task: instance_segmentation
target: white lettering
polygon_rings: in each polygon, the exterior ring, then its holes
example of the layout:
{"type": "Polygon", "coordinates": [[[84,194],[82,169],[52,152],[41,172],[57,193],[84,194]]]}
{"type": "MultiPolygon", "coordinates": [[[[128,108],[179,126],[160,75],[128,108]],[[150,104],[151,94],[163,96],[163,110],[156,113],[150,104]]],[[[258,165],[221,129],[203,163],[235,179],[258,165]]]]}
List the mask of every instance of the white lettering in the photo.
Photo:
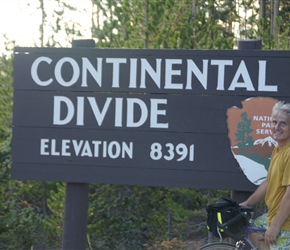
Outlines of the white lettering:
{"type": "Polygon", "coordinates": [[[103,158],[106,158],[107,156],[107,141],[103,141],[103,158]]]}
{"type": "Polygon", "coordinates": [[[38,57],[33,63],[31,69],[31,75],[34,82],[40,86],[46,86],[50,85],[53,81],[53,80],[54,79],[50,78],[46,81],[43,81],[39,78],[38,73],[38,67],[41,62],[45,62],[49,64],[52,62],[52,59],[51,59],[47,57],[38,57]]]}
{"type": "Polygon", "coordinates": [[[123,98],[116,98],[115,113],[115,127],[122,127],[122,123],[123,109],[123,98]]]}
{"type": "Polygon", "coordinates": [[[176,75],[180,76],[181,74],[181,70],[173,70],[173,64],[177,64],[181,65],[182,64],[182,60],[180,59],[166,59],[165,62],[165,73],[166,71],[165,80],[165,84],[164,88],[167,89],[183,89],[183,84],[181,83],[173,83],[172,80],[172,76],[176,75]]]}
{"type": "Polygon", "coordinates": [[[59,156],[60,154],[61,153],[57,151],[56,146],[56,141],[57,140],[53,139],[51,141],[51,155],[54,156],[59,156]]]}
{"type": "Polygon", "coordinates": [[[70,144],[70,140],[62,140],[62,149],[61,147],[62,156],[71,156],[71,153],[69,152],[68,151],[70,147],[69,142],[70,144]]]}
{"type": "Polygon", "coordinates": [[[121,148],[119,143],[115,141],[111,142],[110,142],[108,146],[108,154],[110,158],[114,159],[118,158],[121,152],[121,148]]]}
{"type": "Polygon", "coordinates": [[[150,127],[153,128],[167,128],[169,127],[168,123],[158,123],[158,116],[161,115],[166,115],[166,109],[160,110],[158,109],[158,105],[161,104],[167,104],[167,100],[165,99],[151,99],[151,105],[150,122],[150,127]]]}
{"type": "Polygon", "coordinates": [[[256,129],[256,134],[271,135],[272,133],[273,132],[269,129],[256,129]]]}
{"type": "Polygon", "coordinates": [[[78,156],[82,147],[83,143],[83,140],[80,140],[79,142],[75,140],[72,140],[73,146],[76,156],[78,156]]]}
{"type": "Polygon", "coordinates": [[[262,126],[262,127],[269,128],[271,128],[271,123],[264,123],[263,121],[262,126]]]}
{"type": "Polygon", "coordinates": [[[160,89],[161,69],[161,63],[162,59],[156,59],[156,71],[154,71],[154,70],[151,65],[150,65],[146,59],[141,58],[141,79],[140,88],[146,88],[145,80],[146,72],[149,74],[159,89],[160,89]]]}
{"type": "Polygon", "coordinates": [[[128,144],[124,142],[122,142],[122,158],[126,158],[126,154],[131,160],[133,157],[133,142],[131,142],[128,144]]]}
{"type": "Polygon", "coordinates": [[[127,62],[126,58],[107,58],[106,61],[108,63],[112,63],[113,65],[113,69],[112,73],[113,77],[112,82],[112,87],[115,88],[119,88],[120,86],[119,87],[120,70],[120,65],[121,63],[125,63],[127,62]]]}
{"type": "Polygon", "coordinates": [[[77,97],[77,120],[76,125],[83,126],[84,124],[84,97],[77,97]]]}
{"type": "Polygon", "coordinates": [[[107,112],[112,99],[113,98],[107,98],[103,108],[101,112],[96,102],[96,99],[93,97],[88,97],[88,100],[90,104],[94,114],[97,122],[99,126],[101,126],[104,118],[107,112]]]}
{"type": "Polygon", "coordinates": [[[71,140],[65,139],[61,140],[51,139],[40,139],[40,155],[47,156],[53,156],[57,157],[62,156],[69,157],[73,155],[79,157],[112,158],[110,159],[123,158],[128,158],[133,159],[133,142],[124,142],[110,141],[112,142],[94,140],[90,141],[86,140],[71,140]]]}
{"type": "Polygon", "coordinates": [[[233,60],[211,60],[211,65],[217,65],[218,67],[217,87],[217,90],[224,90],[225,66],[232,66],[233,62],[233,60]]]}
{"type": "Polygon", "coordinates": [[[92,141],[92,143],[94,146],[94,157],[99,157],[99,150],[100,152],[99,148],[102,143],[101,141],[92,141]]]}
{"type": "Polygon", "coordinates": [[[255,91],[249,74],[246,66],[244,60],[242,60],[238,68],[230,86],[228,90],[234,90],[237,88],[246,88],[248,92],[249,91],[255,91]],[[239,80],[242,76],[243,80],[243,82],[239,82],[239,80]]]}
{"type": "Polygon", "coordinates": [[[89,71],[91,75],[98,84],[99,87],[102,87],[102,62],[103,58],[97,58],[97,70],[94,68],[90,61],[86,58],[82,57],[82,87],[86,87],[88,86],[87,81],[87,71],[89,71]]]}
{"type": "Polygon", "coordinates": [[[187,62],[187,78],[186,89],[192,89],[192,73],[195,75],[206,91],[207,87],[208,67],[208,60],[203,60],[203,72],[200,70],[199,69],[193,61],[193,60],[188,59],[187,62]]]}
{"type": "Polygon", "coordinates": [[[48,149],[49,145],[48,146],[49,140],[50,139],[41,139],[40,144],[40,155],[50,155],[48,154],[50,153],[45,150],[48,149]]]}
{"type": "MultiPolygon", "coordinates": [[[[244,60],[237,61],[231,60],[185,59],[181,58],[167,59],[155,58],[151,59],[143,58],[105,58],[105,59],[97,57],[94,63],[90,61],[88,57],[81,57],[81,61],[70,57],[64,57],[53,63],[53,59],[43,56],[34,60],[31,66],[31,77],[36,84],[42,87],[46,87],[54,82],[63,87],[70,87],[79,82],[80,87],[86,88],[92,79],[95,83],[97,89],[104,87],[102,83],[105,82],[107,87],[116,88],[141,89],[146,89],[148,84],[153,81],[155,88],[167,90],[193,90],[196,85],[195,81],[197,80],[204,90],[208,90],[208,79],[210,72],[216,80],[215,90],[224,91],[226,84],[230,84],[228,90],[232,91],[238,88],[243,88],[247,91],[274,92],[278,91],[278,85],[269,85],[266,80],[267,72],[267,60],[257,60],[257,74],[251,75],[244,60]],[[54,72],[53,76],[40,76],[39,73],[44,72],[54,72]],[[235,72],[233,67],[234,61],[239,66],[235,72]],[[234,73],[233,79],[229,79],[228,75],[234,73]],[[72,70],[67,70],[69,66],[72,70]],[[217,66],[217,70],[212,69],[217,66]],[[147,79],[151,77],[152,81],[147,79]],[[106,78],[103,80],[104,74],[106,78]],[[106,71],[106,74],[101,73],[106,71]]],[[[215,89],[211,85],[211,90],[215,89]]],[[[214,85],[214,82],[209,83],[214,85]]]]}
{"type": "Polygon", "coordinates": [[[144,124],[148,116],[148,110],[145,103],[141,100],[136,98],[128,98],[127,101],[127,127],[139,127],[144,124]],[[138,106],[139,106],[141,113],[139,120],[140,121],[134,121],[135,107],[138,106]]]}
{"type": "Polygon", "coordinates": [[[74,106],[74,102],[67,97],[63,96],[54,96],[53,115],[53,125],[65,125],[71,122],[75,119],[75,124],[78,126],[85,126],[85,111],[93,113],[98,126],[102,126],[104,120],[109,113],[111,114],[114,108],[114,121],[113,125],[116,127],[123,127],[124,125],[127,127],[139,127],[145,124],[149,117],[150,128],[168,128],[169,126],[168,122],[159,122],[159,118],[162,116],[166,116],[166,108],[160,108],[160,105],[167,105],[167,99],[150,99],[150,107],[147,107],[145,102],[137,98],[126,98],[127,103],[126,104],[127,107],[125,124],[123,124],[123,109],[125,108],[123,104],[123,98],[117,98],[107,97],[102,108],[101,109],[95,97],[76,97],[76,107],[74,106]],[[85,104],[86,100],[91,108],[91,111],[85,108],[85,104]]]}
{"type": "Polygon", "coordinates": [[[258,90],[261,91],[272,91],[277,92],[278,87],[276,86],[278,85],[272,85],[266,86],[266,61],[259,61],[259,73],[258,90]]]}
{"type": "Polygon", "coordinates": [[[92,153],[89,142],[87,141],[85,141],[82,151],[81,155],[82,157],[86,156],[91,157],[93,156],[92,153]]]}
{"type": "Polygon", "coordinates": [[[272,121],[272,117],[270,116],[256,116],[254,114],[253,118],[253,121],[272,121]]]}
{"type": "Polygon", "coordinates": [[[56,96],[54,97],[53,114],[53,124],[56,125],[64,125],[70,122],[73,117],[74,113],[74,107],[72,101],[68,98],[64,96],[56,96]],[[61,119],[61,105],[62,103],[66,105],[67,110],[67,114],[65,118],[63,119],[61,119]]]}
{"type": "Polygon", "coordinates": [[[64,57],[58,61],[55,67],[55,77],[59,84],[65,87],[69,87],[76,83],[76,82],[78,79],[80,74],[80,70],[77,63],[74,59],[68,57],[64,57]],[[69,63],[72,67],[73,71],[72,77],[69,81],[65,81],[63,78],[62,73],[62,68],[65,63],[69,63]]]}
{"type": "Polygon", "coordinates": [[[130,79],[129,88],[137,88],[137,59],[135,58],[131,58],[130,61],[130,79]]]}

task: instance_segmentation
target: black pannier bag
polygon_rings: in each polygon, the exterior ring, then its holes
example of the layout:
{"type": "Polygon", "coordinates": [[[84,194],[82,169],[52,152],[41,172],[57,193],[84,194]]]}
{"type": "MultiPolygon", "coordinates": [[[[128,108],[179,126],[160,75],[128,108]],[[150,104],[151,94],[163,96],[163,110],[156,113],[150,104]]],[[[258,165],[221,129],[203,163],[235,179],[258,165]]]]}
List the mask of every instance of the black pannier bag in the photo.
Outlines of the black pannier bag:
{"type": "MultiPolygon", "coordinates": [[[[219,199],[217,203],[211,204],[206,207],[208,217],[207,218],[207,227],[210,232],[216,237],[223,238],[229,237],[223,229],[218,228],[218,223],[223,224],[233,218],[240,213],[240,207],[238,203],[234,201],[230,198],[222,197],[224,198],[219,199]]],[[[242,239],[243,234],[247,224],[247,220],[244,216],[238,221],[229,226],[227,230],[231,233],[235,235],[235,239],[242,239]]]]}

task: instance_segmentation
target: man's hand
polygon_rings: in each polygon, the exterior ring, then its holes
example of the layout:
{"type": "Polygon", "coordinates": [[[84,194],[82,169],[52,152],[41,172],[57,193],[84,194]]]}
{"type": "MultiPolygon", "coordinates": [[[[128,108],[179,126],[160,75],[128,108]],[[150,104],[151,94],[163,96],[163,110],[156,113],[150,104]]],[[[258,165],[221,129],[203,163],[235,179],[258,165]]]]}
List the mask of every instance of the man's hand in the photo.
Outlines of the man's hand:
{"type": "Polygon", "coordinates": [[[277,239],[277,237],[280,231],[280,229],[274,226],[270,226],[266,232],[265,235],[265,242],[269,245],[275,243],[277,239]]]}

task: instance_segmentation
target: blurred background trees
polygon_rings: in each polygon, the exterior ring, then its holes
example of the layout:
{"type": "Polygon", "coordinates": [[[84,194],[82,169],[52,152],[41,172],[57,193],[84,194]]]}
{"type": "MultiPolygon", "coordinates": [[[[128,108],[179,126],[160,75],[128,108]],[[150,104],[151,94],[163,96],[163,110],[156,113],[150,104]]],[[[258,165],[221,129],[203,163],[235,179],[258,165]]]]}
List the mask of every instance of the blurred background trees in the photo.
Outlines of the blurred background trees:
{"type": "MultiPolygon", "coordinates": [[[[74,13],[78,13],[82,7],[69,0],[38,0],[38,7],[27,6],[28,11],[41,11],[41,19],[35,21],[39,23],[38,39],[30,46],[52,46],[59,47],[70,46],[70,42],[74,39],[88,38],[83,35],[89,32],[91,38],[95,39],[98,47],[123,48],[222,49],[235,49],[239,39],[262,39],[263,49],[289,49],[289,22],[290,4],[288,0],[180,0],[91,0],[91,9],[81,10],[91,17],[91,27],[82,27],[74,17],[74,13]],[[53,4],[57,7],[50,13],[47,6],[53,4]]],[[[160,187],[149,187],[118,185],[105,185],[91,184],[88,223],[88,249],[163,249],[167,246],[177,244],[180,250],[195,239],[206,240],[207,236],[205,224],[205,206],[219,197],[228,194],[230,191],[215,191],[160,187]]],[[[0,193],[0,249],[36,249],[57,248],[61,247],[64,195],[64,183],[56,183],[10,180],[13,73],[13,55],[12,50],[15,43],[5,36],[4,53],[0,57],[0,174],[1,178],[0,193]]]]}

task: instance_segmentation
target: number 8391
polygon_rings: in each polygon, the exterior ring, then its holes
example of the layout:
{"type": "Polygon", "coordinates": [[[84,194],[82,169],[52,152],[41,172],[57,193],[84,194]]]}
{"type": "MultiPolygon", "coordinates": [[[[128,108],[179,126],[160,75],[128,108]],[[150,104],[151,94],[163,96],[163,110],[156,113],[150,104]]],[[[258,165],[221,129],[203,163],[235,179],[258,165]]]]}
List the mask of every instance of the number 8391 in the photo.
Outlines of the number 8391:
{"type": "Polygon", "coordinates": [[[175,145],[171,143],[166,143],[164,146],[159,143],[156,142],[151,144],[151,147],[150,156],[152,160],[161,160],[162,158],[168,161],[174,160],[179,161],[187,160],[190,161],[194,161],[194,143],[189,146],[188,146],[183,143],[178,143],[180,144],[175,145]]]}

